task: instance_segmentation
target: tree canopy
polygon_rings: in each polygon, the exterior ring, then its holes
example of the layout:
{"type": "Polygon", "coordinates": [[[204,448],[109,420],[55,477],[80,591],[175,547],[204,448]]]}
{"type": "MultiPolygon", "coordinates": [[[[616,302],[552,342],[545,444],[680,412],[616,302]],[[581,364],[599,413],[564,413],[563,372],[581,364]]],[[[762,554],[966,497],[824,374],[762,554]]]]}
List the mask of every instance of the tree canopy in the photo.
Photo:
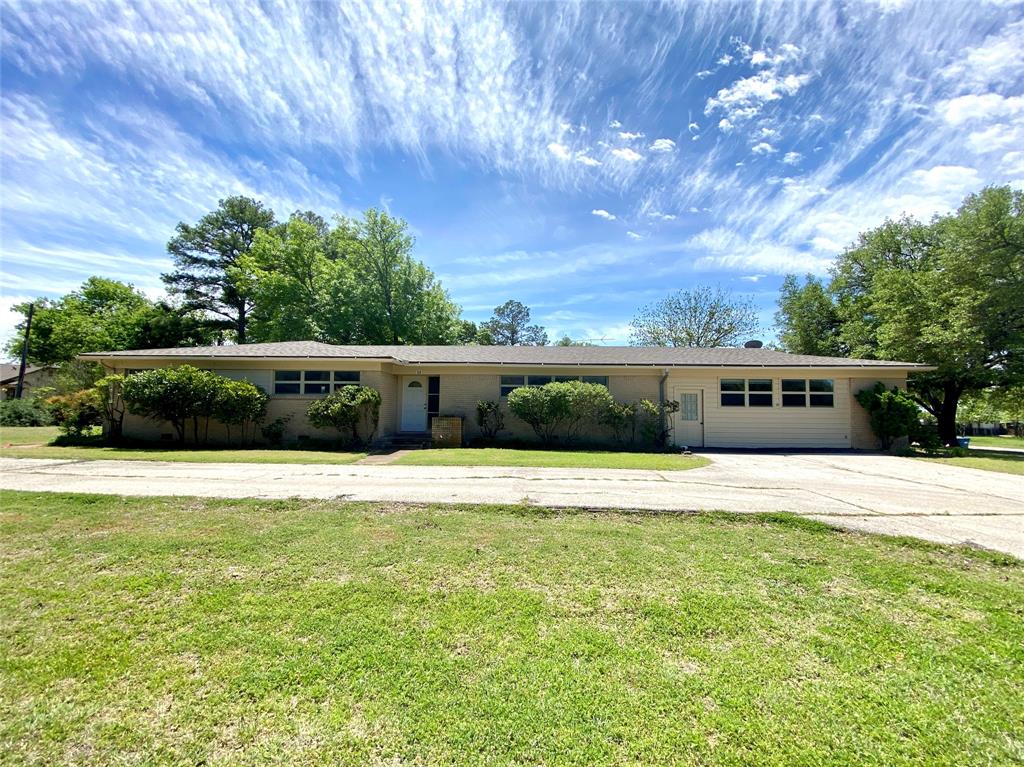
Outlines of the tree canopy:
{"type": "Polygon", "coordinates": [[[864,233],[837,259],[828,285],[808,280],[802,287],[789,279],[784,287],[778,315],[783,345],[789,352],[820,353],[824,339],[836,353],[855,357],[893,359],[935,365],[936,371],[914,375],[910,390],[922,406],[937,417],[941,439],[948,444],[955,440],[956,407],[964,392],[1019,383],[1024,375],[1024,193],[1007,187],[991,187],[968,197],[956,213],[923,223],[907,216],[864,233]],[[813,328],[829,331],[815,336],[813,328]]]}
{"type": "Polygon", "coordinates": [[[258,231],[273,228],[276,222],[273,212],[258,201],[242,196],[234,196],[219,201],[217,209],[205,215],[194,225],[179,222],[176,235],[166,246],[174,260],[175,270],[162,276],[169,293],[183,297],[185,307],[219,317],[219,327],[232,330],[238,344],[247,342],[249,315],[253,307],[253,297],[238,281],[235,269],[240,259],[249,253],[258,231]]]}
{"type": "Polygon", "coordinates": [[[734,296],[722,289],[702,286],[690,291],[679,290],[641,309],[631,323],[630,341],[633,346],[715,347],[733,346],[759,330],[757,313],[752,301],[734,296]]]}
{"type": "MultiPolygon", "coordinates": [[[[30,361],[41,365],[72,361],[78,354],[105,350],[158,348],[210,344],[214,334],[194,313],[173,307],[165,302],[153,302],[130,284],[99,277],[90,277],[76,290],[58,299],[39,299],[35,301],[28,355],[30,361]]],[[[19,333],[8,343],[7,354],[20,356],[24,338],[25,322],[18,325],[19,333]]],[[[13,307],[27,317],[29,303],[13,307]]]]}
{"type": "Polygon", "coordinates": [[[509,300],[494,309],[492,317],[481,325],[481,342],[493,345],[518,346],[544,346],[549,342],[545,327],[530,324],[531,310],[519,301],[509,300]]]}

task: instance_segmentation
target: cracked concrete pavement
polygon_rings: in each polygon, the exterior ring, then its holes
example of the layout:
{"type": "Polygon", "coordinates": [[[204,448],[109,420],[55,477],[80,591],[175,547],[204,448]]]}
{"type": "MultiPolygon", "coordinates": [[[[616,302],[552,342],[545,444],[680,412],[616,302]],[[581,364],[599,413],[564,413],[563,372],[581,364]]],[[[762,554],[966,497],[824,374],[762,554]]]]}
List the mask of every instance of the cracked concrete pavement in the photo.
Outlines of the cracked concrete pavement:
{"type": "Polygon", "coordinates": [[[0,458],[0,488],[22,490],[103,493],[126,495],[186,495],[233,498],[340,498],[349,500],[435,503],[525,503],[543,506],[661,510],[719,510],[739,512],[789,511],[851,529],[917,537],[943,543],[968,543],[1024,557],[1024,481],[1022,477],[884,455],[853,453],[714,453],[709,466],[682,472],[662,471],[488,467],[433,467],[385,465],[197,464],[138,461],[85,461],[0,458]]]}

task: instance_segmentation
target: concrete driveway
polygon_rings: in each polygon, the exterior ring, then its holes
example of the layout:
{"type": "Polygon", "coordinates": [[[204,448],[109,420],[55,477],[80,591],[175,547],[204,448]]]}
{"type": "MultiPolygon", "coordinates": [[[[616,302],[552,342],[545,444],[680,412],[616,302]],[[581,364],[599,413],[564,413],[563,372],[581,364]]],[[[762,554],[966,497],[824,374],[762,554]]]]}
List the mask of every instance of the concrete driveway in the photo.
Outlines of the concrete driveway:
{"type": "Polygon", "coordinates": [[[192,464],[131,461],[79,461],[0,458],[0,487],[7,489],[150,495],[275,498],[297,497],[400,502],[523,503],[548,506],[669,510],[720,510],[740,512],[789,511],[853,529],[912,536],[944,543],[969,543],[1024,557],[1024,478],[884,455],[845,453],[839,454],[725,453],[710,455],[711,466],[683,472],[617,470],[371,465],[192,464]]]}

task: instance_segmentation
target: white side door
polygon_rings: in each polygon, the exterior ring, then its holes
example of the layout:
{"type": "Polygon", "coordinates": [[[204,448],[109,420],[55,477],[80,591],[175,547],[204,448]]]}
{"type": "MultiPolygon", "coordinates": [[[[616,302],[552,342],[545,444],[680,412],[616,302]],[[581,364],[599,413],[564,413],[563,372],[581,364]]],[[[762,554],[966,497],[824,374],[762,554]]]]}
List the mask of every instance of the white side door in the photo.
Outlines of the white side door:
{"type": "Polygon", "coordinates": [[[690,447],[702,447],[704,443],[703,404],[703,393],[702,389],[678,388],[675,392],[675,398],[679,405],[679,409],[675,416],[676,425],[674,439],[675,445],[690,447]]]}
{"type": "Polygon", "coordinates": [[[425,378],[419,377],[407,377],[403,379],[401,421],[401,431],[410,432],[424,432],[427,428],[427,391],[425,378]]]}

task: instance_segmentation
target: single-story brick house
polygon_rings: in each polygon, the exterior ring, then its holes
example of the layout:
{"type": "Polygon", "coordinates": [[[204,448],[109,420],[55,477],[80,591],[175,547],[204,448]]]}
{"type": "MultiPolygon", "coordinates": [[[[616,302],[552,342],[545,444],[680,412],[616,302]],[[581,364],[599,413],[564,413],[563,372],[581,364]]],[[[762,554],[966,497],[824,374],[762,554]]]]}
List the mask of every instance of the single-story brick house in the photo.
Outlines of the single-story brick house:
{"type": "MultiPolygon", "coordinates": [[[[852,395],[880,380],[888,386],[905,386],[908,374],[930,368],[912,363],[796,355],[762,348],[570,347],[445,346],[348,346],[309,342],[274,343],[90,353],[81,358],[99,362],[112,373],[186,364],[213,370],[226,377],[249,380],[272,395],[267,420],[287,416],[286,439],[330,437],[309,425],[304,413],[310,401],[342,386],[358,383],[378,389],[382,398],[379,438],[426,432],[433,416],[462,416],[467,440],[478,434],[474,413],[479,400],[502,401],[513,388],[575,378],[606,385],[617,402],[669,399],[679,402],[679,411],[671,415],[674,443],[693,447],[874,448],[876,444],[865,413],[852,395]]],[[[144,439],[168,439],[172,429],[167,425],[128,415],[124,435],[144,439]]],[[[507,436],[531,438],[530,428],[510,415],[506,418],[507,436]]]]}

